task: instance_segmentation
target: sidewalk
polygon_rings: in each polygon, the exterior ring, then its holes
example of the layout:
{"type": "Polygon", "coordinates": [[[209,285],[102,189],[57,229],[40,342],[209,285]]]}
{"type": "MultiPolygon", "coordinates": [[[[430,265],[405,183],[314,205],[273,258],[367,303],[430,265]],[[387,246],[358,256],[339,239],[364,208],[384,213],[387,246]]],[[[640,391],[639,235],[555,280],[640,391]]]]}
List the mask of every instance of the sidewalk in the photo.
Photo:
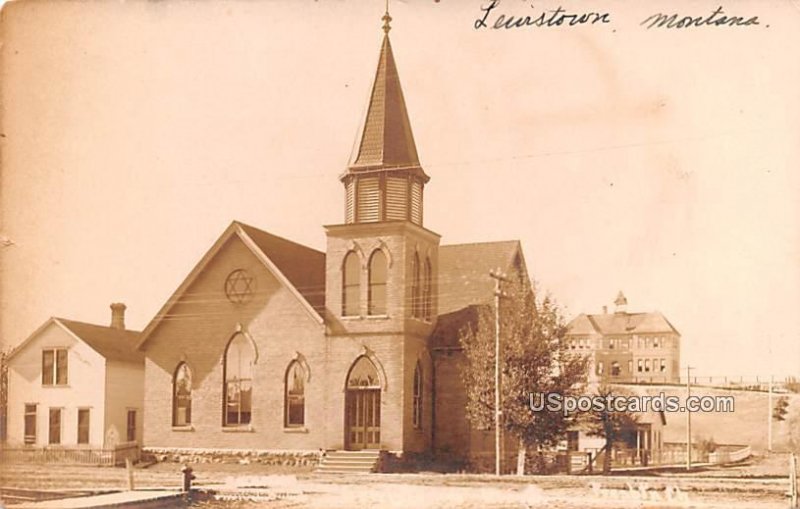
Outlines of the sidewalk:
{"type": "Polygon", "coordinates": [[[124,507],[148,508],[175,507],[184,494],[178,491],[170,490],[154,490],[152,491],[126,491],[115,493],[35,502],[9,506],[9,509],[78,509],[124,507]]]}

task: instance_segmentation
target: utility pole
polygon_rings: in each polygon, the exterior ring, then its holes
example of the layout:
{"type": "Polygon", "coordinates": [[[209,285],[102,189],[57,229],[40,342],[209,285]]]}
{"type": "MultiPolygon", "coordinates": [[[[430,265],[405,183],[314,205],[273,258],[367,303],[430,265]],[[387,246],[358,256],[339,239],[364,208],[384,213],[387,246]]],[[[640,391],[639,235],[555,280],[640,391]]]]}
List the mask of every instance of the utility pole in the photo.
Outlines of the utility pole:
{"type": "Polygon", "coordinates": [[[686,468],[687,471],[691,470],[692,454],[691,423],[691,413],[689,409],[689,399],[691,395],[691,376],[690,374],[692,367],[687,366],[686,397],[685,408],[687,420],[687,433],[686,468]]]}
{"type": "Polygon", "coordinates": [[[772,442],[773,444],[772,428],[773,414],[772,416],[773,408],[773,375],[771,375],[768,385],[768,405],[767,409],[768,431],[768,437],[767,444],[768,452],[772,452],[772,442]]]}
{"type": "Polygon", "coordinates": [[[499,476],[501,473],[501,429],[500,424],[502,412],[501,408],[500,385],[500,314],[499,310],[500,304],[500,298],[504,295],[501,290],[501,281],[507,281],[507,277],[498,269],[495,271],[490,271],[489,276],[495,280],[495,290],[494,294],[495,298],[495,371],[495,416],[494,420],[495,434],[495,474],[499,476]]]}

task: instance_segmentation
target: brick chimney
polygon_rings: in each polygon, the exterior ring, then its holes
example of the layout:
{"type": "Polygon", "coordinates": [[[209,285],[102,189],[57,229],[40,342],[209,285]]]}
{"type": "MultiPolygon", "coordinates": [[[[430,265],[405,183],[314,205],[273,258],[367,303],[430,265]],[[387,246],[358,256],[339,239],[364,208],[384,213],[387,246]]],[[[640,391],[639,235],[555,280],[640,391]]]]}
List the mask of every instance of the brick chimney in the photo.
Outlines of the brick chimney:
{"type": "Polygon", "coordinates": [[[112,303],[110,306],[112,311],[111,320],[111,327],[117,329],[121,330],[125,330],[125,325],[124,321],[126,306],[124,303],[112,303]]]}

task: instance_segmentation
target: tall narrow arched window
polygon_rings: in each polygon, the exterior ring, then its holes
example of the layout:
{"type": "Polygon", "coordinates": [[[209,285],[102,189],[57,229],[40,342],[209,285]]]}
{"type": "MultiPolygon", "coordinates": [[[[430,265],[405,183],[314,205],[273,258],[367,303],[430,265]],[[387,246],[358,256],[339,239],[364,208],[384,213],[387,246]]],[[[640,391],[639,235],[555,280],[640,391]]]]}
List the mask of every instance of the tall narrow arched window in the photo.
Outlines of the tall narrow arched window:
{"type": "Polygon", "coordinates": [[[346,255],[343,266],[342,303],[342,316],[354,316],[360,314],[360,270],[361,270],[359,257],[356,252],[351,251],[346,255]]]}
{"type": "Polygon", "coordinates": [[[423,287],[423,315],[424,319],[430,321],[432,318],[432,266],[429,258],[426,258],[424,270],[423,287]]]}
{"type": "Polygon", "coordinates": [[[173,412],[172,425],[178,427],[191,425],[192,371],[185,362],[181,362],[176,369],[173,376],[173,412]]]}
{"type": "Polygon", "coordinates": [[[302,365],[298,361],[293,361],[289,366],[286,374],[285,385],[285,427],[302,427],[305,423],[305,400],[304,400],[306,373],[302,365]]]}
{"type": "Polygon", "coordinates": [[[224,374],[224,386],[223,391],[224,401],[223,422],[224,426],[237,426],[250,424],[252,413],[252,386],[253,366],[255,362],[255,351],[252,342],[242,334],[236,334],[230,341],[225,351],[224,374]]]}
{"type": "Polygon", "coordinates": [[[418,253],[414,253],[412,260],[411,274],[412,312],[412,316],[419,319],[422,315],[420,279],[420,261],[418,253]]]}
{"type": "Polygon", "coordinates": [[[388,273],[386,256],[379,248],[371,255],[369,266],[369,279],[368,312],[369,315],[385,315],[387,312],[387,283],[388,273]]]}
{"type": "Polygon", "coordinates": [[[421,367],[419,363],[417,363],[414,374],[413,385],[413,413],[412,418],[413,426],[418,429],[422,427],[422,415],[423,393],[423,381],[421,367]]]}

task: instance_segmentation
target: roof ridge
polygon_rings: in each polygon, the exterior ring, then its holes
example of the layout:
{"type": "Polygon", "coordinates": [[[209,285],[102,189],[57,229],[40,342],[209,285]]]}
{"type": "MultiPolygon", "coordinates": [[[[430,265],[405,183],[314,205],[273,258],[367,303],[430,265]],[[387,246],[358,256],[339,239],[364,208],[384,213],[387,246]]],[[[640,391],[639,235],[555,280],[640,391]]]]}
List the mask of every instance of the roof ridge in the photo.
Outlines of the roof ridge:
{"type": "Polygon", "coordinates": [[[82,325],[86,325],[94,327],[109,329],[116,331],[134,333],[138,334],[142,331],[131,329],[120,329],[113,327],[109,325],[102,325],[84,321],[66,318],[55,316],[51,317],[51,318],[60,322],[65,323],[63,322],[82,325]]]}
{"type": "Polygon", "coordinates": [[[502,244],[521,243],[521,241],[517,239],[512,240],[488,241],[468,242],[464,243],[440,245],[440,248],[453,247],[464,246],[479,245],[498,244],[502,244]]]}
{"type": "Polygon", "coordinates": [[[235,224],[246,229],[256,230],[255,231],[261,234],[267,235],[281,241],[292,244],[296,246],[316,252],[316,253],[325,254],[324,252],[300,243],[272,233],[262,229],[237,220],[232,220],[235,224]]]}

